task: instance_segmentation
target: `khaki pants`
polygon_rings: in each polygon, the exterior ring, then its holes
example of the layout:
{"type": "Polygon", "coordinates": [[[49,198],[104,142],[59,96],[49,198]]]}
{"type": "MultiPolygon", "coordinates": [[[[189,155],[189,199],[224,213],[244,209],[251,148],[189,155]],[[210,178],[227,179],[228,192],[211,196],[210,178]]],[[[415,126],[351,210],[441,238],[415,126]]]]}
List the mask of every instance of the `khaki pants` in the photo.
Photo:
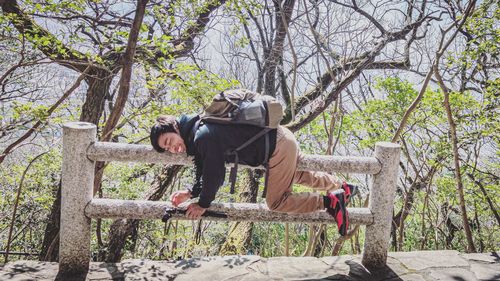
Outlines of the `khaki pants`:
{"type": "Polygon", "coordinates": [[[341,187],[342,181],[335,176],[322,172],[297,171],[297,164],[302,155],[299,150],[295,137],[292,132],[285,128],[280,126],[277,133],[277,141],[275,150],[269,161],[269,171],[266,198],[266,203],[270,210],[278,212],[297,213],[306,213],[324,209],[323,200],[323,196],[318,193],[311,193],[307,192],[301,193],[293,193],[292,187],[294,183],[305,185],[319,191],[324,191],[337,189],[341,187]]]}

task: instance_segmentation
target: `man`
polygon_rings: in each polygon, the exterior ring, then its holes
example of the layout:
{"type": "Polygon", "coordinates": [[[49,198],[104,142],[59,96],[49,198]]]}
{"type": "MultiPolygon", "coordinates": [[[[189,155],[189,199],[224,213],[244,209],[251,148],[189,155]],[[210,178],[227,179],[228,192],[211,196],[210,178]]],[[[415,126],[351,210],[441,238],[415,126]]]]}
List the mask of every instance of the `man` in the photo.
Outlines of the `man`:
{"type": "MultiPolygon", "coordinates": [[[[265,154],[265,137],[261,137],[243,149],[238,154],[239,163],[254,166],[262,165],[264,160],[269,158],[269,168],[267,184],[266,203],[270,210],[278,212],[297,213],[308,213],[326,209],[336,220],[340,235],[346,235],[348,227],[348,215],[346,204],[354,193],[359,189],[355,186],[341,181],[336,177],[324,172],[297,171],[297,163],[302,156],[293,133],[284,127],[280,126],[269,133],[270,150],[267,158],[265,154]],[[327,191],[326,197],[316,193],[293,193],[292,188],[294,183],[305,185],[316,190],[327,191]]],[[[195,125],[200,118],[198,115],[183,115],[176,119],[174,116],[158,116],[157,123],[151,128],[150,139],[153,147],[157,152],[184,153],[194,157],[194,161],[196,174],[194,186],[188,190],[174,192],[170,198],[173,205],[177,206],[189,199],[199,197],[198,202],[190,204],[187,208],[187,216],[192,219],[198,219],[210,205],[214,199],[219,187],[223,185],[225,174],[225,163],[234,163],[234,156],[230,152],[261,131],[261,128],[248,125],[201,123],[197,129],[195,125]]]]}

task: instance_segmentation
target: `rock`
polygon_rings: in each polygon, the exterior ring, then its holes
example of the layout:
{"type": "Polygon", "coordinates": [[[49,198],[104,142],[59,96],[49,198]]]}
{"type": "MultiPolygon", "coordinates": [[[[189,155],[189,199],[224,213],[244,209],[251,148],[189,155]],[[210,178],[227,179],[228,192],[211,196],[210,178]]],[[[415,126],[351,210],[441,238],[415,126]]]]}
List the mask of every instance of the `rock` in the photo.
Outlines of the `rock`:
{"type": "Polygon", "coordinates": [[[178,270],[175,274],[175,280],[181,281],[184,280],[188,281],[201,280],[205,281],[210,280],[210,281],[223,280],[236,280],[242,278],[250,273],[247,267],[261,259],[259,256],[227,256],[223,257],[217,257],[197,258],[176,262],[174,268],[178,270]]]}
{"type": "Polygon", "coordinates": [[[469,265],[466,259],[465,259],[460,256],[458,251],[448,250],[443,251],[427,251],[405,252],[390,252],[388,255],[398,260],[408,269],[418,271],[423,270],[428,268],[439,267],[468,267],[469,265]]]}
{"type": "Polygon", "coordinates": [[[230,280],[255,281],[282,280],[322,280],[355,281],[367,280],[372,281],[424,281],[448,280],[452,281],[461,280],[469,281],[476,280],[500,280],[500,263],[497,254],[461,254],[456,251],[422,251],[420,252],[404,252],[390,253],[385,267],[374,269],[367,268],[362,265],[360,256],[336,256],[319,258],[311,257],[283,257],[263,258],[251,255],[245,256],[220,256],[188,259],[179,261],[154,261],[142,259],[135,259],[125,260],[119,263],[109,263],[91,262],[89,271],[86,276],[58,276],[58,263],[32,261],[19,261],[11,262],[0,267],[0,280],[18,281],[33,280],[55,280],[56,276],[61,280],[67,281],[78,280],[98,281],[111,280],[121,281],[144,280],[186,280],[193,281],[200,280],[207,281],[230,280]]]}
{"type": "Polygon", "coordinates": [[[494,252],[492,253],[477,253],[465,254],[461,254],[461,256],[470,261],[476,261],[490,263],[500,263],[500,257],[498,253],[494,252]]]}
{"type": "Polygon", "coordinates": [[[495,263],[487,264],[475,262],[471,262],[470,272],[471,270],[477,278],[479,280],[500,280],[500,263],[495,263]]]}
{"type": "Polygon", "coordinates": [[[331,267],[317,258],[313,257],[275,257],[268,259],[267,264],[269,277],[272,279],[299,280],[305,280],[325,278],[335,273],[331,267]]]}
{"type": "Polygon", "coordinates": [[[474,274],[478,280],[500,280],[500,258],[497,252],[492,253],[479,253],[465,254],[461,254],[461,256],[467,259],[470,264],[470,269],[474,274]]]}
{"type": "Polygon", "coordinates": [[[26,261],[20,260],[22,261],[17,261],[8,263],[3,267],[0,273],[0,280],[7,280],[11,281],[24,280],[54,280],[58,270],[58,263],[52,262],[41,262],[28,260],[26,261]]]}
{"type": "Polygon", "coordinates": [[[471,272],[468,270],[464,268],[454,268],[453,270],[441,268],[437,268],[435,269],[430,269],[430,271],[429,276],[435,280],[444,281],[455,281],[460,280],[473,281],[477,280],[476,276],[471,272]]]}

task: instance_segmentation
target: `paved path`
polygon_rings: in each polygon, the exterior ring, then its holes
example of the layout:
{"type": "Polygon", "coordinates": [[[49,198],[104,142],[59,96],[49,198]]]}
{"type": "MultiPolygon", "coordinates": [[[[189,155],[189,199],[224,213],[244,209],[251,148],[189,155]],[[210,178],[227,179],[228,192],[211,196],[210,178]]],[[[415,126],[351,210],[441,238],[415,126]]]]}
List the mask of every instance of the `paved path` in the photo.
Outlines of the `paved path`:
{"type": "MultiPolygon", "coordinates": [[[[379,280],[396,281],[402,280],[413,281],[424,281],[445,280],[456,281],[489,280],[500,280],[500,258],[497,253],[483,254],[465,254],[454,251],[422,251],[418,252],[394,252],[389,254],[387,267],[377,270],[367,270],[361,264],[359,256],[348,256],[316,258],[312,257],[285,257],[263,258],[256,256],[234,256],[198,258],[174,262],[142,260],[126,260],[118,264],[91,263],[91,269],[85,278],[58,278],[62,280],[181,280],[191,281],[200,280],[207,281],[230,280],[261,281],[274,280],[366,280],[375,281],[379,280]]],[[[29,261],[18,261],[7,264],[0,268],[0,280],[4,281],[23,280],[55,280],[57,273],[57,263],[29,261]]]]}

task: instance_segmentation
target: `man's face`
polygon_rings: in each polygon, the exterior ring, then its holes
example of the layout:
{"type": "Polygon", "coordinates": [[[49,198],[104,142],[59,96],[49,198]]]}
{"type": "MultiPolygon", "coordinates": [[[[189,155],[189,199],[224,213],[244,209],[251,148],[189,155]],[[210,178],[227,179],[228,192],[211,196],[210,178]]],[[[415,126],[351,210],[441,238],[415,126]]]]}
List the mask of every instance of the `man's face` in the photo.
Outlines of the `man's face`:
{"type": "Polygon", "coordinates": [[[158,142],[159,146],[169,152],[174,154],[179,153],[183,153],[186,151],[186,147],[184,142],[181,136],[177,133],[171,132],[167,132],[169,133],[164,133],[160,135],[158,142]]]}

